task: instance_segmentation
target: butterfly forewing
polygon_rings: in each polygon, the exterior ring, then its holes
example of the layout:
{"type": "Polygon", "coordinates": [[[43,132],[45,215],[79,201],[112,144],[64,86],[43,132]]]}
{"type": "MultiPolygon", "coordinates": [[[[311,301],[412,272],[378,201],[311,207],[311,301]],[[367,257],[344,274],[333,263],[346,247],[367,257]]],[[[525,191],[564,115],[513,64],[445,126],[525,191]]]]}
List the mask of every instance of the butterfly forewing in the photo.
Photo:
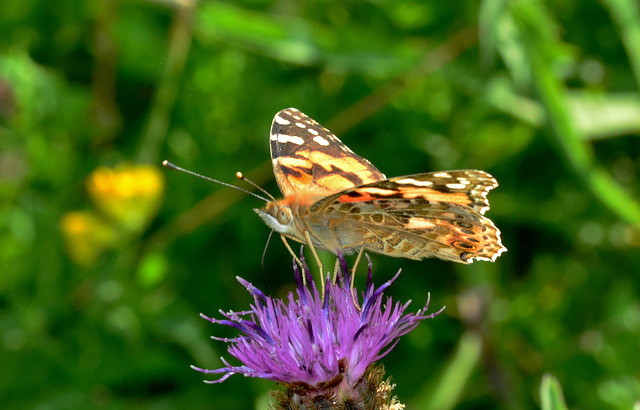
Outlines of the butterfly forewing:
{"type": "Polygon", "coordinates": [[[271,157],[277,182],[285,197],[306,191],[328,195],[351,187],[385,179],[384,175],[368,161],[352,151],[327,129],[306,115],[294,108],[288,108],[277,113],[272,124],[270,136],[271,157]]]}

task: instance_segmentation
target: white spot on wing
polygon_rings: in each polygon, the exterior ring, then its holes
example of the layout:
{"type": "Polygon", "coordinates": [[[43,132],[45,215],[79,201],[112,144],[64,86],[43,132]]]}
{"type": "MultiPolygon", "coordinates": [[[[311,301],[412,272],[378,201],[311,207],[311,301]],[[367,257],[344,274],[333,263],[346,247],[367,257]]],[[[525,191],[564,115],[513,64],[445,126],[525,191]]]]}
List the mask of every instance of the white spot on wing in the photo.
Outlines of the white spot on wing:
{"type": "Polygon", "coordinates": [[[449,173],[445,172],[440,172],[432,175],[434,175],[434,177],[451,177],[451,175],[449,173]]]}
{"type": "Polygon", "coordinates": [[[306,128],[306,125],[305,124],[300,122],[296,122],[296,126],[300,128],[306,128]]]}
{"type": "Polygon", "coordinates": [[[359,192],[362,192],[375,195],[391,195],[397,193],[397,191],[393,190],[378,188],[372,187],[368,187],[370,188],[363,188],[359,189],[359,192]]]}
{"type": "Polygon", "coordinates": [[[283,144],[286,143],[292,143],[297,145],[301,145],[304,143],[304,139],[298,136],[292,136],[285,134],[277,134],[277,138],[272,137],[273,140],[277,139],[278,142],[283,144]]]}
{"type": "Polygon", "coordinates": [[[310,133],[314,135],[319,135],[319,133],[314,129],[309,128],[308,131],[310,133]]]}
{"type": "Polygon", "coordinates": [[[297,145],[301,145],[304,143],[304,139],[300,137],[296,136],[292,136],[289,138],[289,142],[290,142],[297,145]]]}
{"type": "Polygon", "coordinates": [[[465,188],[465,184],[461,183],[449,183],[451,184],[446,184],[446,187],[452,189],[463,189],[465,188]]]}
{"type": "Polygon", "coordinates": [[[329,141],[324,138],[320,136],[315,136],[313,139],[314,141],[320,145],[324,146],[328,146],[329,145],[329,141]]]}
{"type": "Polygon", "coordinates": [[[405,178],[403,179],[395,181],[400,184],[409,184],[419,186],[431,186],[434,184],[430,181],[419,181],[412,178],[405,178]]]}
{"type": "Polygon", "coordinates": [[[404,228],[413,229],[431,229],[435,227],[434,223],[430,222],[424,218],[416,217],[411,217],[408,222],[405,226],[404,228]]]}
{"type": "Polygon", "coordinates": [[[290,121],[287,120],[277,115],[276,114],[275,121],[279,124],[286,125],[290,124],[290,121]]]}

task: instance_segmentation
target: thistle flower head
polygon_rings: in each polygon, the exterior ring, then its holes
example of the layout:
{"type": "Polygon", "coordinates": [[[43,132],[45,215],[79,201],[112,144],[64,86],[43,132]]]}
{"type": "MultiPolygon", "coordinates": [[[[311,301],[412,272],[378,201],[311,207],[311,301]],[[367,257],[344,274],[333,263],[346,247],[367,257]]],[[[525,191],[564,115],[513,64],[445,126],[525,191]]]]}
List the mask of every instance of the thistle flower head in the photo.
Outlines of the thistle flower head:
{"type": "Polygon", "coordinates": [[[382,380],[382,374],[371,365],[389,353],[402,336],[414,329],[422,320],[432,318],[441,312],[426,314],[429,303],[429,295],[425,307],[414,313],[405,313],[410,301],[404,304],[392,301],[391,297],[383,297],[383,293],[399,275],[401,271],[378,288],[374,288],[370,259],[368,270],[368,278],[360,306],[350,288],[348,270],[344,258],[339,254],[341,269],[335,284],[327,277],[323,299],[318,291],[303,258],[303,272],[293,263],[297,285],[295,296],[291,291],[285,301],[270,297],[240,277],[236,278],[253,296],[254,302],[246,312],[219,312],[225,319],[204,318],[213,323],[235,327],[241,334],[233,339],[212,338],[230,343],[227,351],[243,364],[235,366],[230,364],[223,358],[224,367],[212,371],[191,366],[196,370],[209,374],[223,374],[220,378],[208,383],[219,383],[236,373],[251,377],[260,377],[285,384],[289,390],[288,398],[295,401],[295,397],[309,395],[326,399],[332,402],[360,399],[367,394],[359,385],[366,379],[376,379],[378,384],[369,388],[375,390],[391,390],[382,380]],[[307,286],[300,277],[305,274],[307,286]]]}

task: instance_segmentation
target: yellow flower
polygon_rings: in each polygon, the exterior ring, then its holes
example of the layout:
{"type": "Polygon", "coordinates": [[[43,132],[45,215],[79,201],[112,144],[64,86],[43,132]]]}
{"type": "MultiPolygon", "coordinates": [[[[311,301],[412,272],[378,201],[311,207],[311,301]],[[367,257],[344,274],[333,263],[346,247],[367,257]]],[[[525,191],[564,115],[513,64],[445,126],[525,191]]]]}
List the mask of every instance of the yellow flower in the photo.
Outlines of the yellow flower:
{"type": "Polygon", "coordinates": [[[137,232],[145,228],[148,223],[155,215],[160,205],[164,193],[165,183],[163,174],[155,167],[144,165],[120,164],[113,169],[105,167],[99,167],[90,174],[87,181],[88,194],[95,205],[102,213],[113,221],[129,231],[137,232]]]}
{"type": "Polygon", "coordinates": [[[144,165],[120,164],[113,169],[106,167],[99,167],[91,173],[87,179],[88,194],[95,206],[96,211],[74,211],[66,213],[61,219],[60,226],[65,242],[67,252],[72,260],[82,266],[93,266],[103,251],[127,242],[131,236],[140,233],[157,213],[164,193],[165,183],[163,174],[155,167],[144,165]]]}

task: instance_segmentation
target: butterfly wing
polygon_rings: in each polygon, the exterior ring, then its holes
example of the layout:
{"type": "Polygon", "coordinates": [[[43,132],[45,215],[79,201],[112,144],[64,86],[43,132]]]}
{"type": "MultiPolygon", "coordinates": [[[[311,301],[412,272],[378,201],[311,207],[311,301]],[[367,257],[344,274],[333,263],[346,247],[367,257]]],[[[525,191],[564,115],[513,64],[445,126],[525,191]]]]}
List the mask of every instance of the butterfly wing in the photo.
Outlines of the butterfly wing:
{"type": "Polygon", "coordinates": [[[277,182],[285,198],[300,192],[328,195],[363,184],[384,180],[385,176],[367,160],[354,153],[332,133],[326,128],[295,108],[287,108],[275,114],[270,133],[270,144],[273,167],[277,182]]]}
{"type": "Polygon", "coordinates": [[[500,233],[491,220],[482,215],[489,209],[487,193],[498,185],[496,180],[486,172],[474,170],[460,170],[443,172],[426,173],[394,178],[351,188],[318,201],[309,208],[310,216],[322,215],[322,219],[332,221],[330,226],[341,247],[338,251],[347,252],[357,249],[364,243],[367,250],[391,256],[418,259],[432,257],[464,263],[471,263],[475,259],[495,260],[505,249],[501,242],[500,233]]]}

